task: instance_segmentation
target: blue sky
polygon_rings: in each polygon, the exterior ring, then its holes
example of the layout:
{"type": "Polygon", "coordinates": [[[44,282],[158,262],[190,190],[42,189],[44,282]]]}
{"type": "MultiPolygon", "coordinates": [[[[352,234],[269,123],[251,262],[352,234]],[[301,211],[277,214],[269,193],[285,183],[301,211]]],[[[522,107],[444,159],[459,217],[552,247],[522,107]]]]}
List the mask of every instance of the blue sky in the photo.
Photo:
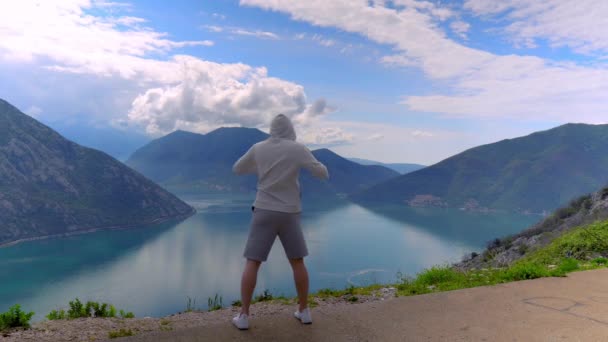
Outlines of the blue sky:
{"type": "Polygon", "coordinates": [[[344,0],[292,1],[285,0],[197,1],[144,1],[72,0],[39,2],[34,0],[4,5],[0,15],[0,96],[79,143],[106,150],[122,159],[147,141],[179,129],[204,133],[221,126],[250,126],[265,130],[271,117],[280,111],[290,115],[296,123],[300,140],[312,147],[327,146],[346,156],[390,162],[434,163],[471,147],[546,129],[568,122],[606,123],[608,80],[608,5],[589,0],[576,1],[490,0],[440,1],[397,0],[391,1],[344,0]]]}

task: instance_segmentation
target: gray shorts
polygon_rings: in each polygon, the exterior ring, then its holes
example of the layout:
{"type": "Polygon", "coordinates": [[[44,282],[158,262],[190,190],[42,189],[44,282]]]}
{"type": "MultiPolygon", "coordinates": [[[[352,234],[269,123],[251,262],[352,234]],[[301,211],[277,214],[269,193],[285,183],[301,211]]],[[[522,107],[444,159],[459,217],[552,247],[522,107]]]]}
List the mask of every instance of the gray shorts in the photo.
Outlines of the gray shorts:
{"type": "Polygon", "coordinates": [[[300,213],[288,213],[266,210],[255,208],[253,214],[248,240],[245,248],[244,255],[245,258],[262,262],[266,261],[272,246],[278,235],[288,259],[295,259],[302,258],[308,255],[308,251],[300,225],[300,213]]]}

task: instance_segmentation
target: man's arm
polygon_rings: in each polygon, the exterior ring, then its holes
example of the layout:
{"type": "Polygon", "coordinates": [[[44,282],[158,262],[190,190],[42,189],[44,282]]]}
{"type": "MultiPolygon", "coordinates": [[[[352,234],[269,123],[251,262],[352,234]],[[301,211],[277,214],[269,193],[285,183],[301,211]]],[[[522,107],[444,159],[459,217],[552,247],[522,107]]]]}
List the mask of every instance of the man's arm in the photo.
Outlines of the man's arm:
{"type": "Polygon", "coordinates": [[[304,147],[302,167],[307,170],[315,177],[322,179],[329,179],[329,173],[325,165],[318,161],[310,151],[308,148],[304,147]]]}
{"type": "Polygon", "coordinates": [[[233,172],[240,175],[251,173],[257,173],[257,166],[255,162],[254,153],[254,148],[252,147],[233,165],[233,172]]]}

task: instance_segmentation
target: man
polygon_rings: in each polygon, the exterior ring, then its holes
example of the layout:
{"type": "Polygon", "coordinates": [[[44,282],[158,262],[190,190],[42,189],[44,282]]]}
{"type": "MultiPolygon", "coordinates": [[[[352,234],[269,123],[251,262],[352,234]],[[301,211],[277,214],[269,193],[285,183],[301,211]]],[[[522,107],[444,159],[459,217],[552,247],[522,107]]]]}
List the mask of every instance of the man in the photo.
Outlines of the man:
{"type": "Polygon", "coordinates": [[[279,237],[292,268],[299,301],[299,308],[293,315],[304,324],[311,324],[312,320],[307,301],[309,283],[307,270],[303,258],[309,255],[300,225],[301,195],[298,181],[300,169],[306,169],[314,176],[321,179],[327,179],[329,175],[326,167],[315,158],[307,147],[295,141],[296,135],[291,120],[281,113],[272,120],[270,138],[253,146],[234,164],[233,171],[238,174],[256,173],[258,179],[256,199],[253,206],[253,216],[248,239],[243,256],[247,259],[241,282],[241,296],[242,304],[241,311],[232,321],[237,328],[243,330],[249,327],[248,318],[250,305],[257,279],[257,273],[262,262],[266,261],[274,240],[279,237]]]}

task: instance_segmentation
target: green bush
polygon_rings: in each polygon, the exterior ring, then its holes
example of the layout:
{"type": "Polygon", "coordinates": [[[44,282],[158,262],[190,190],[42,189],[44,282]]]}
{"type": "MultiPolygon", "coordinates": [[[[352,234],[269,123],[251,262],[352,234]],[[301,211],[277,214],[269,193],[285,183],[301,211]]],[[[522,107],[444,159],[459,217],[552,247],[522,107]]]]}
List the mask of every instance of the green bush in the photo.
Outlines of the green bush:
{"type": "Polygon", "coordinates": [[[45,317],[49,320],[57,320],[66,319],[69,317],[63,309],[61,310],[53,310],[45,317]]]}
{"type": "Polygon", "coordinates": [[[8,311],[4,313],[0,313],[0,331],[18,327],[29,328],[30,324],[29,322],[34,314],[34,312],[27,313],[21,310],[21,306],[17,304],[11,307],[10,307],[8,311]]]}
{"type": "Polygon", "coordinates": [[[131,312],[125,312],[125,311],[121,309],[119,313],[120,313],[120,317],[123,318],[133,318],[136,316],[131,312]]]}
{"type": "Polygon", "coordinates": [[[603,265],[607,265],[608,263],[608,259],[603,257],[599,257],[592,260],[591,259],[591,263],[597,266],[603,265]]]}
{"type": "Polygon", "coordinates": [[[241,300],[236,300],[232,302],[231,306],[237,307],[241,307],[242,305],[242,304],[241,300]]]}
{"type": "Polygon", "coordinates": [[[132,336],[134,335],[133,331],[131,329],[127,329],[121,328],[120,330],[116,331],[110,331],[108,334],[110,339],[114,339],[115,338],[132,336]]]}

